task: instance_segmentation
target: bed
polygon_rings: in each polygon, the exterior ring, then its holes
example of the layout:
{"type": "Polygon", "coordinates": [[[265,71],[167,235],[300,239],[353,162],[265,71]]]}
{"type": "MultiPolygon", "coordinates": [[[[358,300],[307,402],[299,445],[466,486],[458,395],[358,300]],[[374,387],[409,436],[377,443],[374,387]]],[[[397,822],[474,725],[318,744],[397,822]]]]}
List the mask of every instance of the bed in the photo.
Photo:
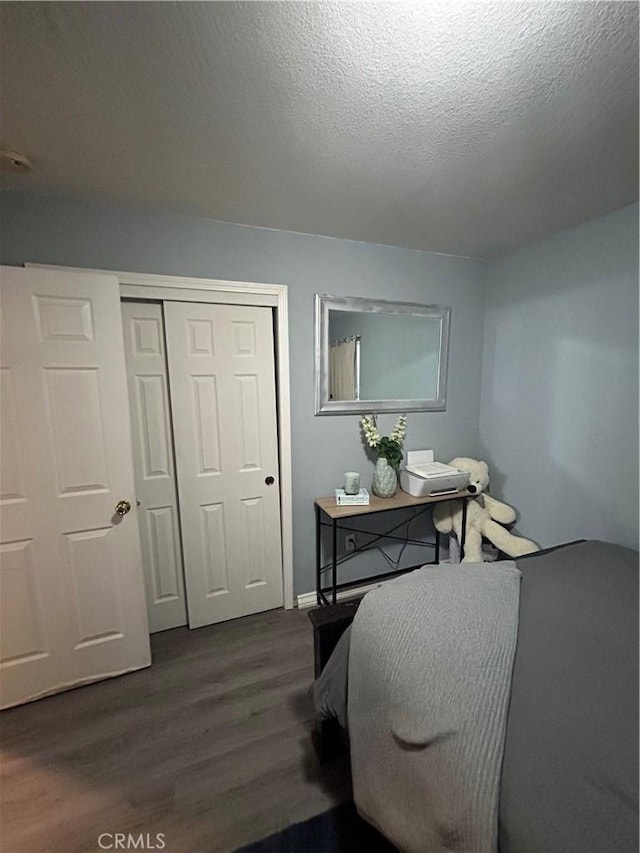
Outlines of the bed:
{"type": "MultiPolygon", "coordinates": [[[[360,813],[400,849],[412,851],[476,850],[509,853],[572,851],[579,853],[624,853],[638,850],[638,553],[606,542],[588,541],[550,549],[504,565],[476,564],[460,571],[464,586],[489,579],[486,596],[473,591],[471,605],[460,598],[450,613],[436,597],[426,618],[416,601],[437,586],[447,567],[421,569],[366,595],[351,627],[346,631],[313,689],[318,720],[336,719],[349,735],[355,803],[360,813]],[[450,665],[441,678],[452,682],[442,690],[437,681],[438,657],[450,665]],[[453,653],[458,639],[469,648],[460,663],[453,653]],[[489,650],[500,650],[490,662],[489,650]]],[[[442,588],[450,599],[451,586],[442,588]]]]}

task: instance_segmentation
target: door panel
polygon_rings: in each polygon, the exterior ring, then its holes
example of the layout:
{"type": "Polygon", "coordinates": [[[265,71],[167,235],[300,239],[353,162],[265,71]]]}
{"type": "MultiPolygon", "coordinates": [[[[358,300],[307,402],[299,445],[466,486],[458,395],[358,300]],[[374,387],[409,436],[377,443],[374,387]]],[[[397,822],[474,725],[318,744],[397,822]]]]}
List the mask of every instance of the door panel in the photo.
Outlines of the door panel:
{"type": "Polygon", "coordinates": [[[166,414],[167,401],[166,396],[166,383],[162,375],[139,375],[135,377],[136,407],[140,414],[141,422],[140,436],[143,444],[142,472],[145,479],[164,478],[171,476],[170,457],[170,443],[167,431],[166,414]]]}
{"type": "Polygon", "coordinates": [[[281,606],[283,602],[280,508],[272,314],[269,308],[193,303],[168,302],[164,305],[178,482],[190,627],[195,627],[281,606]],[[273,478],[273,485],[265,485],[266,478],[273,478]]]}
{"type": "Polygon", "coordinates": [[[151,633],[187,624],[179,519],[173,459],[172,428],[169,403],[162,305],[152,303],[123,302],[122,311],[134,450],[134,468],[137,498],[140,502],[141,526],[140,532],[143,558],[148,618],[151,633]]]}
{"type": "Polygon", "coordinates": [[[26,501],[24,483],[24,456],[18,423],[13,377],[11,368],[1,368],[0,373],[0,434],[2,438],[3,455],[0,459],[0,498],[3,506],[26,501]]]}
{"type": "Polygon", "coordinates": [[[121,518],[113,514],[117,501],[134,499],[130,437],[117,278],[113,276],[3,267],[1,297],[2,341],[1,372],[3,415],[0,455],[3,461],[3,493],[0,505],[1,562],[0,567],[0,704],[5,707],[78,684],[146,666],[150,663],[136,513],[121,518]]]}
{"type": "Polygon", "coordinates": [[[101,529],[65,534],[70,574],[76,648],[109,641],[123,635],[122,599],[116,566],[110,527],[101,529]]]}
{"type": "Polygon", "coordinates": [[[98,368],[53,368],[45,367],[43,373],[45,390],[58,484],[58,496],[69,495],[84,496],[98,492],[108,492],[103,426],[105,414],[101,409],[98,368]]]}
{"type": "Polygon", "coordinates": [[[33,555],[33,541],[29,539],[0,545],[0,559],[2,567],[3,629],[3,637],[2,660],[10,666],[33,657],[47,656],[49,650],[46,645],[42,603],[37,584],[33,555]]]}
{"type": "Polygon", "coordinates": [[[202,564],[204,568],[205,580],[205,595],[208,597],[230,593],[229,575],[229,553],[227,545],[228,535],[224,503],[201,505],[201,526],[203,543],[202,564]]]}
{"type": "Polygon", "coordinates": [[[221,462],[220,435],[218,414],[219,404],[216,376],[190,376],[193,394],[193,412],[197,433],[196,440],[197,444],[198,476],[220,475],[221,471],[221,462]]]}
{"type": "Polygon", "coordinates": [[[177,538],[178,523],[176,518],[175,507],[170,506],[148,509],[146,516],[148,527],[148,534],[152,552],[151,556],[152,578],[154,601],[161,602],[184,598],[181,567],[180,548],[177,538]]]}

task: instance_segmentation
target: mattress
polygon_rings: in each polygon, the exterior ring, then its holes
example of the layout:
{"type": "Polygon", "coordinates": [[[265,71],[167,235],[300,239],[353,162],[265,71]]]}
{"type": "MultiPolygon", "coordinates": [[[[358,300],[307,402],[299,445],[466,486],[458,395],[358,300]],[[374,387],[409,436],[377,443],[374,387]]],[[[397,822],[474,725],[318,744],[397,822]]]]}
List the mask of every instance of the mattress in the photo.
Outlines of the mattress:
{"type": "MultiPolygon", "coordinates": [[[[623,853],[638,850],[638,553],[610,543],[594,541],[574,544],[516,560],[521,573],[518,638],[512,677],[499,801],[499,848],[502,853],[573,851],[577,853],[623,853]]],[[[345,633],[315,689],[316,703],[321,714],[336,716],[348,730],[347,708],[349,632],[345,633]]],[[[384,815],[378,824],[384,828],[384,815]]]]}

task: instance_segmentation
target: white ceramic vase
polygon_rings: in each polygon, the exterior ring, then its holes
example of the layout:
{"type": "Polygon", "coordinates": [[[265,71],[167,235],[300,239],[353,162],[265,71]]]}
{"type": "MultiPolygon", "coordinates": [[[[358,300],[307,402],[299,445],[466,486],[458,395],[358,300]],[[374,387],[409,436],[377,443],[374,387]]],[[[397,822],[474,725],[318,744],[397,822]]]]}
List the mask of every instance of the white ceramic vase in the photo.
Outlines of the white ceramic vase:
{"type": "Polygon", "coordinates": [[[392,496],[396,493],[398,484],[396,469],[388,463],[387,459],[383,457],[379,457],[375,466],[372,486],[372,490],[375,495],[382,498],[387,498],[392,496]]]}

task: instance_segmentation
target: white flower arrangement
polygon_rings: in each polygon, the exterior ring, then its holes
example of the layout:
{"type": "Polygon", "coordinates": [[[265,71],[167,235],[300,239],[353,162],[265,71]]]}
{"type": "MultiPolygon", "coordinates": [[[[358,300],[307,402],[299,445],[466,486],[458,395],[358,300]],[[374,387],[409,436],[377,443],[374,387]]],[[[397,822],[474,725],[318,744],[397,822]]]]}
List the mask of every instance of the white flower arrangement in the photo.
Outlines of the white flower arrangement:
{"type": "Polygon", "coordinates": [[[366,443],[373,449],[377,450],[379,457],[386,458],[389,464],[397,468],[402,460],[402,447],[406,432],[406,415],[400,414],[393,429],[389,436],[381,436],[377,427],[377,414],[365,415],[361,420],[361,425],[366,443]]]}

